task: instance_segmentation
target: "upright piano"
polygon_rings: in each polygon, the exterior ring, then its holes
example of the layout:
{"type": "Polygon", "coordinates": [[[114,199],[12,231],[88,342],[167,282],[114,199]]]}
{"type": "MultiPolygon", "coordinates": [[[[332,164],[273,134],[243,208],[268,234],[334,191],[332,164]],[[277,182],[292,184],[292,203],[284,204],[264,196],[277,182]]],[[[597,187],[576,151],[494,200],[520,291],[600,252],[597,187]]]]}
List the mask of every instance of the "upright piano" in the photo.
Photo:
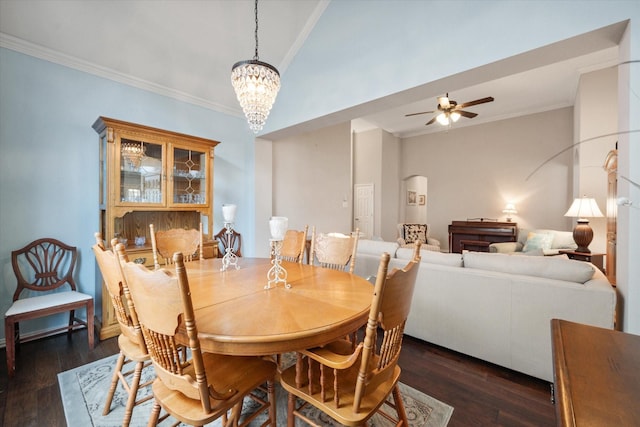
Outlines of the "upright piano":
{"type": "Polygon", "coordinates": [[[449,232],[449,252],[461,253],[464,250],[488,252],[490,243],[505,242],[515,242],[517,239],[517,224],[513,222],[501,222],[485,219],[458,221],[452,221],[448,228],[449,232]]]}

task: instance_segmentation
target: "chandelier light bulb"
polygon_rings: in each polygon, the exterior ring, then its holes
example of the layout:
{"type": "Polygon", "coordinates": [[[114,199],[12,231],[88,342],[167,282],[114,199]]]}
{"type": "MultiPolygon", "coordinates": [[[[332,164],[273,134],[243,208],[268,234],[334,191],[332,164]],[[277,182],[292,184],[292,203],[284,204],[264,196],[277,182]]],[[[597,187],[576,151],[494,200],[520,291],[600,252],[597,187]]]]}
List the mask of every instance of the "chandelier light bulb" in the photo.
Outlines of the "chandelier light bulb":
{"type": "Polygon", "coordinates": [[[280,76],[278,70],[273,66],[258,59],[258,17],[257,0],[255,0],[255,54],[253,60],[239,61],[232,66],[231,81],[238,100],[248,121],[249,126],[255,134],[263,128],[280,88],[280,76]]]}

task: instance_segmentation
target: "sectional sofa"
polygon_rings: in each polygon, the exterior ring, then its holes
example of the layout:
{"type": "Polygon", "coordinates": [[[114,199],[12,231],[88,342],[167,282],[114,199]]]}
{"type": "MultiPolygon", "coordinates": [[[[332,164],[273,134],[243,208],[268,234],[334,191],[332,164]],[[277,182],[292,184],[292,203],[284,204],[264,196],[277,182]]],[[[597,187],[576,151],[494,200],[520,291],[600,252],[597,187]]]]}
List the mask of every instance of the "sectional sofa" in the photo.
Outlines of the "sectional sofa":
{"type": "MultiPolygon", "coordinates": [[[[602,273],[590,263],[570,260],[563,257],[513,255],[497,253],[466,252],[462,254],[423,251],[411,310],[405,330],[406,334],[477,358],[551,382],[553,377],[550,319],[557,318],[613,329],[616,305],[616,292],[602,273]]],[[[390,268],[403,268],[411,258],[413,249],[400,247],[396,242],[359,240],[354,273],[368,279],[376,273],[381,254],[386,251],[391,255],[390,268]]]]}

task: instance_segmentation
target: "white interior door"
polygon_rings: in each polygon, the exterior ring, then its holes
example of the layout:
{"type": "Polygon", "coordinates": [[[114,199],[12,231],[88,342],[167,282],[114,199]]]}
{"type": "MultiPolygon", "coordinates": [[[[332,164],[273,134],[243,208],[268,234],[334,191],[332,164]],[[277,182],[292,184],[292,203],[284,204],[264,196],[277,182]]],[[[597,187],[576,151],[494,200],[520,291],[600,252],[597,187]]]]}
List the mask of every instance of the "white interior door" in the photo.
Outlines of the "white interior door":
{"type": "Polygon", "coordinates": [[[355,200],[354,207],[354,223],[355,227],[359,228],[361,234],[361,238],[369,239],[373,236],[374,220],[374,184],[356,184],[354,187],[355,200]]]}

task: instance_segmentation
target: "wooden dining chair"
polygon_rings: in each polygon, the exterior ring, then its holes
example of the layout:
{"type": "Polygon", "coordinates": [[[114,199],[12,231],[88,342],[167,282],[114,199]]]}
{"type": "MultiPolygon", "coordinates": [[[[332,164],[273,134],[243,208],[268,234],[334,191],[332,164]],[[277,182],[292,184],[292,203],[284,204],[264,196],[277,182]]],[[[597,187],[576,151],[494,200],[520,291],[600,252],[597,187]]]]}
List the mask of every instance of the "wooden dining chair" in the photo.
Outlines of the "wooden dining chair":
{"type": "Polygon", "coordinates": [[[287,230],[282,244],[281,255],[282,259],[286,261],[299,263],[303,263],[306,245],[306,238],[308,230],[308,226],[305,226],[303,231],[293,230],[287,230]]]}
{"type": "MultiPolygon", "coordinates": [[[[112,250],[106,250],[101,233],[95,233],[96,243],[92,248],[100,270],[120,328],[121,333],[118,337],[118,345],[120,350],[105,403],[103,415],[107,415],[111,410],[111,404],[119,381],[128,395],[122,427],[129,426],[134,407],[152,398],[152,393],[139,399],[137,395],[140,388],[150,386],[153,380],[148,381],[141,384],[140,380],[143,369],[151,363],[149,354],[141,332],[134,304],[122,272],[121,263],[114,249],[119,245],[117,238],[111,241],[112,250]],[[127,370],[130,363],[135,363],[133,370],[127,370]]],[[[128,262],[128,258],[124,250],[124,246],[120,244],[123,248],[122,253],[123,262],[128,262]]]]}
{"type": "MultiPolygon", "coordinates": [[[[175,273],[164,270],[149,270],[140,265],[130,262],[123,264],[124,274],[136,307],[141,328],[157,376],[152,385],[155,401],[148,425],[156,425],[160,420],[161,408],[166,412],[162,419],[169,415],[186,424],[201,426],[221,417],[224,426],[247,425],[254,417],[249,417],[239,424],[244,398],[248,397],[255,401],[257,408],[252,415],[268,411],[268,421],[261,425],[276,426],[276,414],[274,380],[276,373],[276,364],[259,357],[231,356],[201,352],[189,285],[182,253],[176,253],[173,258],[175,273]],[[190,351],[190,359],[176,339],[181,323],[185,325],[190,351]],[[253,393],[257,388],[266,393],[266,400],[253,393]]],[[[119,253],[125,249],[118,248],[119,253]]]]}
{"type": "Polygon", "coordinates": [[[16,369],[16,351],[20,345],[20,333],[19,322],[26,320],[40,318],[59,313],[69,312],[68,325],[32,335],[30,340],[66,330],[70,339],[72,331],[81,328],[87,328],[89,349],[94,349],[94,301],[92,296],[78,291],[73,277],[77,259],[77,248],[52,238],[42,238],[34,241],[20,249],[11,252],[13,272],[17,280],[17,287],[13,295],[13,302],[5,314],[5,331],[7,368],[9,377],[13,377],[16,369]],[[86,320],[76,316],[77,309],[86,309],[86,320]]]}
{"type": "Polygon", "coordinates": [[[175,252],[180,252],[184,254],[185,261],[188,262],[198,259],[204,259],[203,250],[203,226],[200,222],[199,230],[193,229],[178,229],[160,230],[156,231],[153,224],[149,224],[154,261],[154,265],[157,270],[160,266],[160,260],[162,260],[163,264],[167,265],[172,263],[172,257],[175,252]]]}
{"type": "Polygon", "coordinates": [[[322,347],[301,351],[295,365],[284,370],[281,375],[281,384],[288,393],[288,426],[293,426],[296,418],[306,420],[301,410],[311,404],[344,426],[362,426],[377,412],[382,412],[382,416],[394,422],[396,426],[409,426],[398,384],[401,370],[397,363],[401,352],[404,327],[409,313],[414,288],[420,262],[420,243],[416,243],[413,259],[402,270],[395,269],[388,275],[389,253],[384,253],[381,257],[364,340],[353,349],[350,340],[339,340],[322,347]],[[383,405],[391,407],[396,413],[394,418],[383,405]],[[296,397],[302,401],[299,407],[296,403],[296,397]],[[376,335],[382,333],[381,339],[376,335]]]}
{"type": "Polygon", "coordinates": [[[353,273],[355,267],[357,246],[359,235],[359,228],[350,236],[339,233],[325,233],[316,234],[315,227],[312,227],[312,233],[309,263],[337,270],[344,270],[348,267],[348,272],[353,273]]]}
{"type": "Polygon", "coordinates": [[[227,234],[227,228],[223,227],[214,237],[218,244],[218,257],[221,258],[225,255],[227,247],[230,247],[235,255],[238,257],[242,257],[241,250],[241,246],[242,242],[241,233],[237,232],[235,229],[231,229],[229,234],[227,234]]]}

